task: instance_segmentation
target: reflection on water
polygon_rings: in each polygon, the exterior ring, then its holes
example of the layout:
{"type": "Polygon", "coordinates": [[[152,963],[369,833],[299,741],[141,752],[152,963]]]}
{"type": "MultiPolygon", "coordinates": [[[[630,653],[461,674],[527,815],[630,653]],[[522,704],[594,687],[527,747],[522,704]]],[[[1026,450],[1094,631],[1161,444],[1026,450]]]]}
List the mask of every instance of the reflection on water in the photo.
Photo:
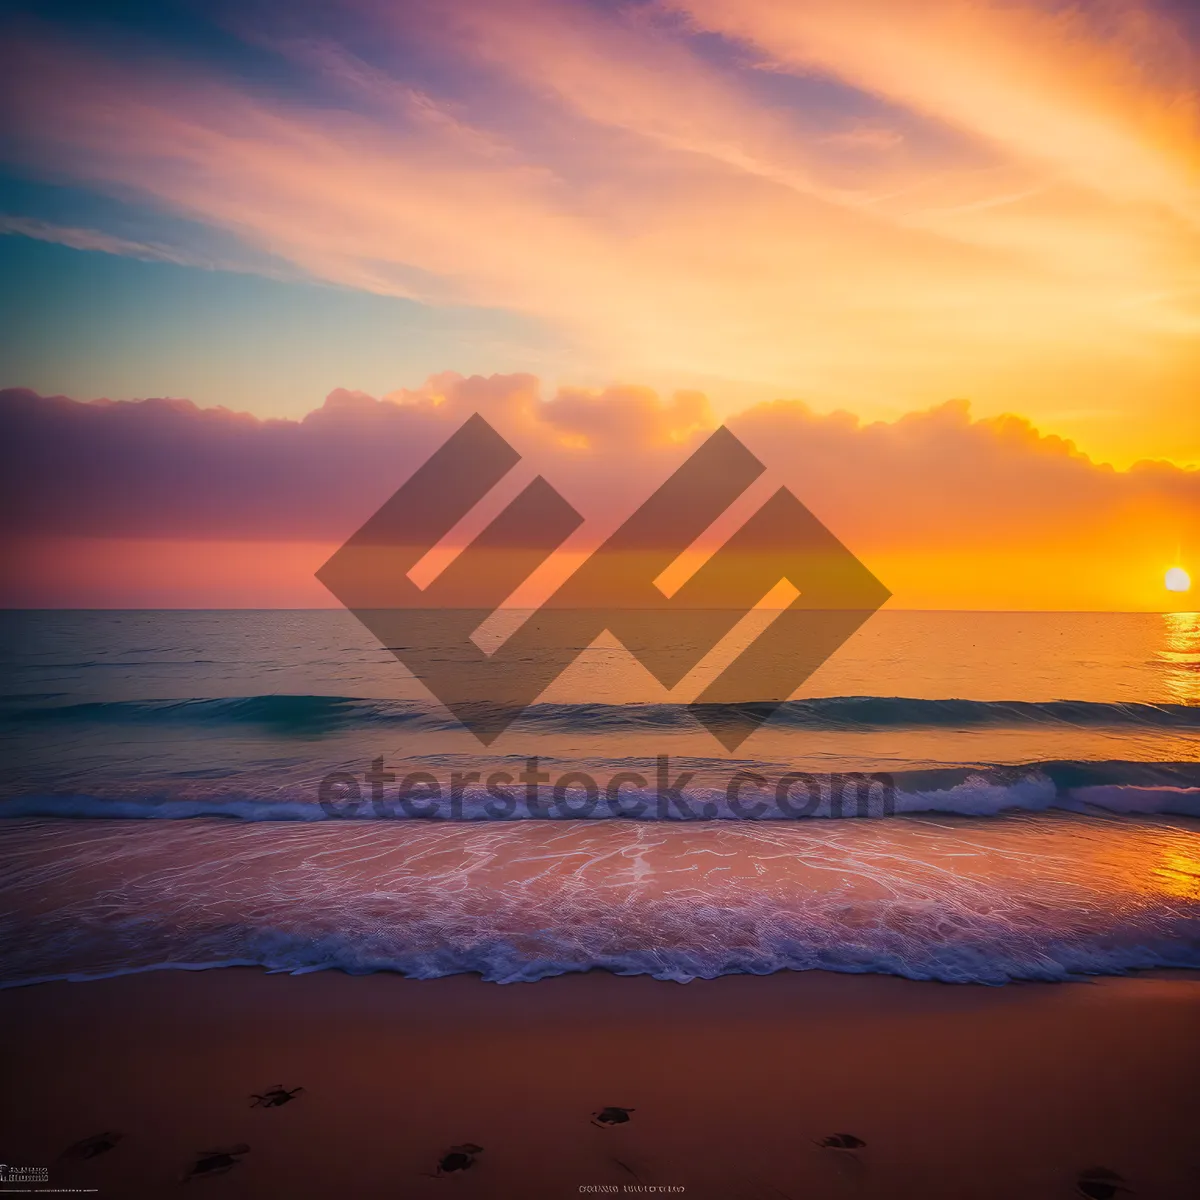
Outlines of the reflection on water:
{"type": "Polygon", "coordinates": [[[1165,641],[1163,648],[1157,652],[1156,659],[1163,664],[1166,689],[1174,701],[1182,703],[1200,703],[1200,612],[1164,613],[1165,641]]]}
{"type": "Polygon", "coordinates": [[[1165,851],[1153,873],[1155,889],[1161,894],[1187,900],[1200,900],[1200,855],[1171,848],[1165,851]]]}

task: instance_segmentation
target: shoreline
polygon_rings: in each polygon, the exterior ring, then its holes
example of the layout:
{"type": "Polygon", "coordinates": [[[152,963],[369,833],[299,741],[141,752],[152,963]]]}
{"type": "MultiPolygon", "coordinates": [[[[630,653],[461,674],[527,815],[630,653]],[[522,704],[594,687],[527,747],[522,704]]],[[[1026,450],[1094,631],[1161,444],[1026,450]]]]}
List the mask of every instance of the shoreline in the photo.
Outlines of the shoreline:
{"type": "Polygon", "coordinates": [[[200,1150],[245,1143],[251,1149],[226,1173],[203,1186],[229,1196],[440,1196],[452,1185],[485,1197],[557,1197],[641,1182],[715,1200],[813,1196],[1069,1197],[1078,1171],[1101,1165],[1121,1173],[1139,1197],[1188,1197],[1200,1178],[1194,1081],[1200,1071],[1200,973],[1159,972],[1058,983],[950,984],[814,971],[671,982],[591,970],[503,988],[466,974],[419,981],[388,973],[354,976],[331,970],[292,976],[246,966],[202,970],[156,970],[79,983],[52,982],[0,992],[7,1081],[0,1103],[3,1162],[50,1168],[50,1186],[97,1188],[99,1195],[174,1196],[180,1173],[200,1150]],[[484,1147],[474,1168],[451,1179],[431,1177],[444,1150],[465,1141],[484,1147]],[[111,1151],[84,1162],[58,1162],[64,1148],[107,1129],[124,1135],[111,1151]],[[249,1096],[277,1084],[306,1090],[284,1108],[249,1108],[249,1096]],[[835,1132],[853,1132],[867,1147],[853,1155],[819,1149],[814,1142],[835,1132]],[[590,1114],[610,1104],[634,1109],[628,1124],[598,1129],[590,1114]]]}
{"type": "Polygon", "coordinates": [[[992,990],[1035,984],[1058,986],[1085,985],[1114,979],[1200,981],[1200,967],[1182,966],[1137,967],[1117,972],[1078,973],[1057,979],[1011,978],[1001,981],[924,979],[878,969],[795,968],[781,967],[767,972],[731,971],[710,977],[662,978],[644,971],[622,972],[601,965],[580,969],[569,969],[534,979],[489,979],[481,971],[465,969],[427,978],[409,975],[399,969],[381,968],[360,971],[348,970],[336,964],[301,968],[273,967],[250,959],[199,963],[162,963],[127,968],[99,974],[76,973],[28,979],[0,980],[0,992],[55,985],[83,985],[164,972],[198,974],[214,971],[247,971],[273,976],[300,977],[327,973],[348,978],[366,978],[376,975],[391,976],[415,983],[436,983],[446,979],[465,977],[492,986],[504,987],[528,985],[566,977],[599,975],[616,979],[651,978],[654,982],[684,986],[695,983],[708,984],[720,978],[763,978],[781,974],[834,977],[899,979],[907,983],[928,984],[953,988],[981,987],[992,990]]]}

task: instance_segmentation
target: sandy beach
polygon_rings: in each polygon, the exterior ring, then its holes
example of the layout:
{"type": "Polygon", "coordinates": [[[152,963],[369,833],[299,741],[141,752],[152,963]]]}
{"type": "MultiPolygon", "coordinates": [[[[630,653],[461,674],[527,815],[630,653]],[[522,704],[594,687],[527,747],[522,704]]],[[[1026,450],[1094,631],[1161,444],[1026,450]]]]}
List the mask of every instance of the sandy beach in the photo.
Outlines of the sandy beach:
{"type": "Polygon", "coordinates": [[[1200,1172],[1195,1083],[1200,1066],[1200,977],[1179,973],[1064,984],[954,985],[810,972],[674,983],[593,972],[504,987],[464,975],[425,981],[324,972],[296,977],[234,967],[201,972],[161,971],[84,983],[43,984],[0,992],[0,1025],[4,1030],[3,1162],[49,1168],[49,1187],[94,1189],[101,1196],[171,1196],[200,1151],[248,1145],[228,1172],[188,1183],[207,1195],[384,1197],[464,1195],[541,1198],[662,1191],[715,1200],[824,1197],[1069,1197],[1080,1170],[1101,1165],[1121,1174],[1139,1198],[1193,1196],[1200,1172]],[[106,1130],[123,1135],[111,1150],[79,1162],[60,1158],[65,1148],[106,1130]],[[483,1147],[471,1169],[437,1177],[439,1157],[464,1142],[483,1147]],[[306,1089],[283,1107],[251,1107],[250,1097],[278,1084],[306,1089]],[[816,1140],[845,1131],[867,1143],[856,1155],[822,1150],[816,1140]],[[600,1128],[590,1118],[607,1105],[632,1109],[628,1123],[600,1128]]]}

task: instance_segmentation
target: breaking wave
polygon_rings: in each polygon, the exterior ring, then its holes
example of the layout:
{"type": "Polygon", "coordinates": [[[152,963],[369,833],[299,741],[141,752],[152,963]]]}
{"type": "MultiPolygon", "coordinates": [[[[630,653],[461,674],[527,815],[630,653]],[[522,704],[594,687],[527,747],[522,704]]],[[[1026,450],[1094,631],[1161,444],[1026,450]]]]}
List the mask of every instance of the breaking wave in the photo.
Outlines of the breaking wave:
{"type": "Polygon", "coordinates": [[[7,870],[0,884],[0,987],[54,978],[83,979],[168,967],[187,969],[243,964],[290,972],[336,969],[357,974],[390,970],[421,979],[471,971],[496,982],[516,982],[593,969],[679,981],[729,974],[814,969],[895,974],[917,979],[998,984],[1014,979],[1058,980],[1156,967],[1200,967],[1200,874],[1195,828],[1133,817],[1019,814],[982,822],[910,817],[889,822],[709,823],[701,827],[624,822],[352,824],[276,827],[208,821],[147,824],[94,823],[84,838],[69,822],[13,822],[6,831],[7,870]]]}
{"type": "MultiPolygon", "coordinates": [[[[211,699],[102,701],[62,703],[52,693],[10,697],[0,702],[0,723],[71,723],[257,725],[278,732],[307,733],[377,726],[412,726],[429,730],[458,728],[456,720],[439,707],[412,701],[377,700],[342,696],[275,694],[211,699]]],[[[1017,728],[1042,725],[1183,730],[1200,730],[1200,705],[1057,700],[1044,702],[854,696],[787,701],[773,710],[769,721],[782,728],[825,730],[1017,728]]],[[[604,729],[683,728],[695,722],[686,704],[533,704],[520,718],[527,729],[599,731],[604,729]]],[[[730,708],[766,715],[769,705],[745,704],[730,708]]]]}
{"type": "MultiPolygon", "coordinates": [[[[173,795],[163,786],[146,785],[142,794],[31,794],[0,800],[0,818],[40,817],[166,819],[221,817],[253,822],[380,820],[460,821],[567,820],[761,821],[877,818],[914,813],[940,813],[979,817],[1011,812],[1061,811],[1200,816],[1200,763],[1151,764],[1131,762],[1055,762],[989,768],[943,768],[899,772],[893,775],[858,773],[826,775],[778,772],[737,788],[689,783],[678,798],[660,791],[652,777],[641,776],[644,786],[622,785],[615,797],[606,794],[603,771],[591,765],[599,781],[592,796],[576,785],[559,792],[550,784],[539,785],[532,800],[521,787],[503,787],[508,799],[502,804],[497,793],[475,783],[455,794],[449,773],[427,772],[432,781],[411,802],[373,801],[363,787],[350,800],[340,791],[323,800],[316,784],[288,795],[256,796],[244,788],[212,791],[203,796],[173,795]]],[[[628,762],[609,764],[610,773],[630,774],[628,762]]]]}

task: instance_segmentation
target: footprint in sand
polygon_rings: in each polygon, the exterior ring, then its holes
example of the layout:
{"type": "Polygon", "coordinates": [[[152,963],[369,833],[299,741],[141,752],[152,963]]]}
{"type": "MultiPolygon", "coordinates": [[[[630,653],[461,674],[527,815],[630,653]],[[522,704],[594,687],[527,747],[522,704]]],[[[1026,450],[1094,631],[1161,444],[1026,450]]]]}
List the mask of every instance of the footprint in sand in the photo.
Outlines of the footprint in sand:
{"type": "Polygon", "coordinates": [[[866,1145],[865,1141],[852,1134],[846,1133],[837,1133],[819,1139],[816,1144],[823,1149],[838,1151],[853,1152],[863,1149],[866,1145]]]}
{"type": "Polygon", "coordinates": [[[122,1133],[114,1131],[106,1131],[81,1140],[64,1150],[60,1156],[60,1160],[83,1160],[90,1159],[107,1152],[114,1148],[123,1137],[122,1133]]]}
{"type": "Polygon", "coordinates": [[[1121,1176],[1115,1172],[1102,1167],[1096,1167],[1081,1172],[1076,1183],[1076,1193],[1091,1200],[1111,1200],[1123,1193],[1132,1195],[1132,1190],[1121,1176]]]}
{"type": "Polygon", "coordinates": [[[475,1165],[477,1155],[483,1152],[483,1148],[473,1143],[467,1143],[450,1147],[439,1160],[437,1171],[439,1176],[469,1169],[475,1165]]]}
{"type": "Polygon", "coordinates": [[[592,1123],[600,1127],[610,1127],[620,1124],[629,1123],[630,1115],[635,1109],[617,1106],[607,1106],[592,1115],[592,1123]]]}
{"type": "Polygon", "coordinates": [[[187,1182],[195,1178],[208,1177],[226,1173],[241,1161],[241,1156],[249,1152],[251,1148],[243,1142],[229,1147],[198,1151],[194,1160],[181,1176],[181,1182],[187,1182]]]}
{"type": "Polygon", "coordinates": [[[289,1090],[284,1088],[279,1083],[269,1088],[262,1094],[251,1094],[251,1102],[250,1107],[260,1106],[265,1108],[278,1107],[288,1103],[298,1095],[304,1092],[304,1087],[297,1087],[289,1090]]]}
{"type": "Polygon", "coordinates": [[[851,1133],[835,1133],[817,1140],[815,1144],[824,1152],[826,1159],[847,1186],[857,1189],[862,1187],[865,1165],[860,1153],[866,1146],[865,1140],[851,1133]]]}

